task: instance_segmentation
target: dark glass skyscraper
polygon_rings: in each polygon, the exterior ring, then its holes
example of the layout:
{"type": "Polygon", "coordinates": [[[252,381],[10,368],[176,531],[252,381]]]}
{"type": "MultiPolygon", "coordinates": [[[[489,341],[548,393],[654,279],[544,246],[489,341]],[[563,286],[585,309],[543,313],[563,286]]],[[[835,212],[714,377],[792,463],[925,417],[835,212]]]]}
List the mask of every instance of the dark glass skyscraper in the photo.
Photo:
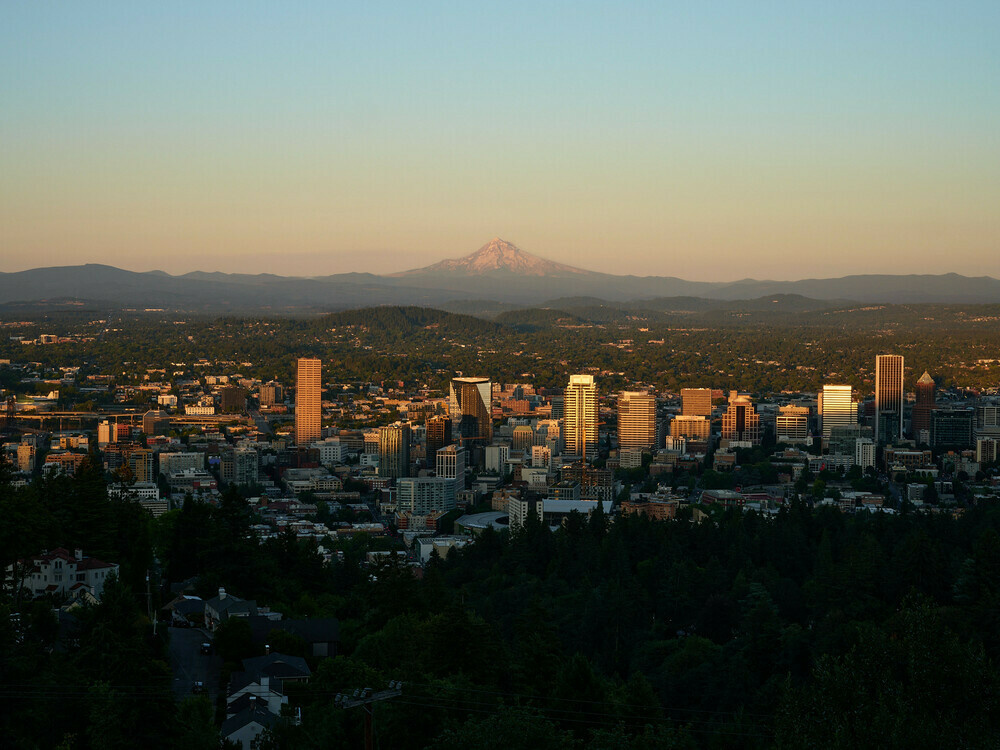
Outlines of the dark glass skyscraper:
{"type": "Polygon", "coordinates": [[[452,430],[451,421],[448,417],[441,415],[429,417],[426,422],[426,456],[428,463],[433,463],[438,450],[452,443],[452,430]]]}
{"type": "Polygon", "coordinates": [[[492,384],[490,378],[472,377],[458,377],[451,380],[449,404],[454,436],[461,447],[469,447],[477,445],[488,445],[492,440],[492,384]]]}
{"type": "Polygon", "coordinates": [[[875,375],[875,434],[878,443],[891,444],[902,438],[904,395],[903,387],[904,367],[904,358],[900,355],[877,355],[875,375]]]}

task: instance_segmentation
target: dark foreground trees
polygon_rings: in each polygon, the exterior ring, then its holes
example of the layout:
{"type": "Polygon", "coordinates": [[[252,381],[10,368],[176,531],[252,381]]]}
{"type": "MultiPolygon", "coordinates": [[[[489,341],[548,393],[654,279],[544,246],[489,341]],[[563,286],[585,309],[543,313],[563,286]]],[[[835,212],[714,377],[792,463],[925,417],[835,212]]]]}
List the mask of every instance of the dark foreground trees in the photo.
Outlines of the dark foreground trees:
{"type": "MultiPolygon", "coordinates": [[[[574,517],[554,533],[533,518],[517,533],[486,531],[472,544],[426,566],[421,579],[392,559],[369,567],[364,556],[372,541],[360,537],[342,544],[343,560],[324,567],[314,548],[287,535],[262,543],[251,535],[244,501],[231,495],[217,508],[192,502],[152,526],[151,534],[94,536],[122,559],[142,560],[151,554],[148,539],[158,539],[158,558],[173,578],[199,574],[207,594],[218,585],[297,617],[336,616],[340,621],[340,656],[312,661],[313,679],[289,689],[290,707],[301,709],[301,723],[282,721],[263,740],[270,748],[357,747],[363,742],[363,710],[337,708],[336,694],[403,681],[402,695],[374,705],[373,721],[379,746],[395,748],[520,746],[534,738],[535,747],[750,747],[935,746],[945,736],[966,747],[988,746],[1000,732],[997,662],[1000,655],[1000,508],[970,508],[963,514],[847,515],[793,504],[772,518],[726,510],[703,523],[574,517]]],[[[172,700],[163,634],[153,639],[143,592],[123,578],[110,584],[101,604],[74,614],[70,631],[45,602],[17,602],[7,593],[0,607],[0,678],[7,700],[0,721],[4,747],[116,747],[128,742],[159,748],[182,714],[190,727],[206,727],[204,705],[172,700]]],[[[0,493],[3,506],[32,518],[28,528],[59,529],[61,501],[43,499],[36,488],[0,493]]],[[[230,665],[257,648],[235,624],[218,648],[230,665]]],[[[82,497],[83,488],[66,485],[66,496],[82,497]]]]}

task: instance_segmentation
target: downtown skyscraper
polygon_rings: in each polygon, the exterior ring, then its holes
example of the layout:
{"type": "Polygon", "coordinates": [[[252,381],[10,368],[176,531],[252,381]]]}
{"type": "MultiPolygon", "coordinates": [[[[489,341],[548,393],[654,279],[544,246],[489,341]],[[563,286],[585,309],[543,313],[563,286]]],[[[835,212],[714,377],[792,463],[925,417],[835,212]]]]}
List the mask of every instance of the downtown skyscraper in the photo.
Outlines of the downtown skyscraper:
{"type": "Polygon", "coordinates": [[[822,433],[824,440],[829,441],[833,429],[837,427],[849,427],[857,424],[857,409],[853,401],[852,385],[824,385],[821,394],[821,403],[822,433]]]}
{"type": "Polygon", "coordinates": [[[579,456],[586,460],[594,460],[597,455],[597,413],[597,393],[593,375],[572,375],[564,394],[565,412],[565,451],[569,454],[579,456]]]}
{"type": "Polygon", "coordinates": [[[727,409],[723,414],[721,435],[724,440],[752,445],[760,445],[761,439],[760,417],[749,395],[740,394],[736,391],[730,391],[727,409]]]}
{"type": "Polygon", "coordinates": [[[651,393],[644,391],[633,392],[625,391],[618,397],[618,438],[619,448],[651,448],[656,446],[656,397],[651,393]]]}
{"type": "Polygon", "coordinates": [[[488,445],[492,440],[493,435],[492,414],[492,383],[489,378],[479,377],[457,377],[450,380],[449,409],[456,441],[461,447],[482,446],[488,445]]]}
{"type": "Polygon", "coordinates": [[[711,417],[712,413],[712,388],[681,388],[682,410],[682,416],[698,416],[711,417]]]}
{"type": "Polygon", "coordinates": [[[295,443],[300,447],[308,446],[322,437],[322,369],[321,360],[317,358],[298,358],[297,366],[295,412],[295,443]]]}
{"type": "Polygon", "coordinates": [[[875,373],[875,435],[877,443],[892,444],[903,437],[904,392],[903,388],[904,368],[904,358],[900,355],[877,355],[875,373]]]}
{"type": "Polygon", "coordinates": [[[425,425],[426,429],[426,461],[432,462],[438,450],[452,443],[452,426],[451,421],[448,417],[441,415],[437,415],[428,418],[425,425]]]}
{"type": "Polygon", "coordinates": [[[379,427],[379,475],[395,479],[409,476],[409,466],[410,424],[402,421],[379,427]]]}
{"type": "Polygon", "coordinates": [[[912,412],[911,429],[914,439],[921,443],[930,443],[931,415],[935,408],[935,381],[926,370],[916,384],[916,397],[912,412]],[[922,439],[921,434],[926,431],[925,439],[922,439]]]}

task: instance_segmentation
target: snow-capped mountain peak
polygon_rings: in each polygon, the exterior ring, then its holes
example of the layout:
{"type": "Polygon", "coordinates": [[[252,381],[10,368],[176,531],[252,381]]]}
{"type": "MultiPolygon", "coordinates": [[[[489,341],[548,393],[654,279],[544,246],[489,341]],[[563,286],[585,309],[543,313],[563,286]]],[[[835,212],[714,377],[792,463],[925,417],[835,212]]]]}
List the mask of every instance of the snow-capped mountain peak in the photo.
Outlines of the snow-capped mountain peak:
{"type": "Polygon", "coordinates": [[[474,276],[504,272],[512,274],[530,276],[562,276],[578,274],[583,275],[591,272],[550,261],[528,253],[496,236],[488,243],[469,255],[459,258],[445,260],[427,267],[407,271],[396,275],[400,276],[429,273],[439,273],[453,275],[469,275],[474,276]]]}

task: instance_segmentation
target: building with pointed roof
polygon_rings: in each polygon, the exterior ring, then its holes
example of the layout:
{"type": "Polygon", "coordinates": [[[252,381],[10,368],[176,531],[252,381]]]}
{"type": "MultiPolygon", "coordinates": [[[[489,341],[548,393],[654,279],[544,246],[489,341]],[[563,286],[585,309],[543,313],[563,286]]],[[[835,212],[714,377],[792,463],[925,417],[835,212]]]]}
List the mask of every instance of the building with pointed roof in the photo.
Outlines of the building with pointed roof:
{"type": "Polygon", "coordinates": [[[912,433],[914,438],[921,442],[921,431],[925,430],[929,432],[931,428],[931,414],[935,407],[935,382],[926,370],[916,383],[916,398],[912,412],[912,433]]]}
{"type": "Polygon", "coordinates": [[[734,390],[730,392],[727,409],[723,415],[722,424],[722,438],[731,442],[744,443],[755,446],[761,443],[761,435],[760,418],[749,395],[741,394],[734,390]]]}

